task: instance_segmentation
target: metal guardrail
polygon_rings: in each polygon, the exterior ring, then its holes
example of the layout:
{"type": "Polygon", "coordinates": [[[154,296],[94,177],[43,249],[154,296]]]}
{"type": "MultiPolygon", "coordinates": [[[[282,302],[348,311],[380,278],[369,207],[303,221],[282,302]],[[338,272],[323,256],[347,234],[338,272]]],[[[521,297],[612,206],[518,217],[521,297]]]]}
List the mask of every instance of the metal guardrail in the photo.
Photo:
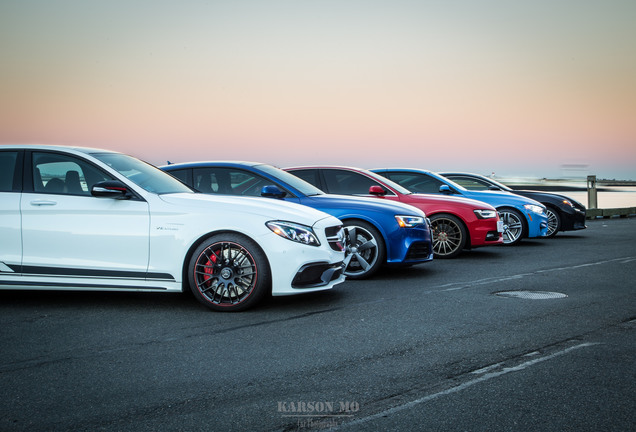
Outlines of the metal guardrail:
{"type": "Polygon", "coordinates": [[[636,215],[636,207],[599,209],[597,207],[597,180],[595,175],[589,175],[587,178],[588,206],[589,207],[586,212],[586,219],[605,218],[617,217],[624,218],[634,215],[636,215]]]}
{"type": "Polygon", "coordinates": [[[617,217],[624,218],[632,216],[636,216],[636,207],[630,207],[626,208],[612,208],[606,209],[588,208],[586,211],[586,219],[607,218],[617,217]]]}

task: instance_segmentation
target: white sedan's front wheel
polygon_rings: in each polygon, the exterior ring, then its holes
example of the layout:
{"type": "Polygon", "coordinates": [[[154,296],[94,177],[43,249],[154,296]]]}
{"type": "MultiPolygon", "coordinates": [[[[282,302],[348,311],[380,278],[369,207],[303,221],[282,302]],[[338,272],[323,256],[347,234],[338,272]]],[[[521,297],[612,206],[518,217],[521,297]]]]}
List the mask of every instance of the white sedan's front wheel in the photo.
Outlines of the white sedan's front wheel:
{"type": "Polygon", "coordinates": [[[211,309],[219,311],[237,311],[244,310],[254,305],[263,297],[270,287],[271,283],[271,275],[265,254],[253,241],[246,237],[236,234],[223,234],[213,236],[207,239],[197,248],[193,254],[188,267],[188,279],[192,292],[199,301],[211,309]]]}

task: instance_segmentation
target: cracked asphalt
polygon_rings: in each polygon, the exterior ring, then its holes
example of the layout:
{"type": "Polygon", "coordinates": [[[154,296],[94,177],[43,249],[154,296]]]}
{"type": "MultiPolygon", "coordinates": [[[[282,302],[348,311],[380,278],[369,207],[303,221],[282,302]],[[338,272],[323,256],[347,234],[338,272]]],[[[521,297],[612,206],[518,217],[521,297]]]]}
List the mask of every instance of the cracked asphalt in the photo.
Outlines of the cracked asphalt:
{"type": "Polygon", "coordinates": [[[520,246],[473,249],[455,260],[438,260],[410,268],[386,269],[369,281],[347,281],[329,292],[267,299],[261,306],[243,313],[216,313],[207,311],[190,296],[165,294],[0,291],[0,431],[289,431],[300,430],[395,431],[634,431],[636,413],[636,218],[589,221],[587,230],[558,234],[555,239],[525,240],[520,246]],[[567,297],[539,300],[503,297],[495,293],[521,290],[561,293],[567,297]]]}

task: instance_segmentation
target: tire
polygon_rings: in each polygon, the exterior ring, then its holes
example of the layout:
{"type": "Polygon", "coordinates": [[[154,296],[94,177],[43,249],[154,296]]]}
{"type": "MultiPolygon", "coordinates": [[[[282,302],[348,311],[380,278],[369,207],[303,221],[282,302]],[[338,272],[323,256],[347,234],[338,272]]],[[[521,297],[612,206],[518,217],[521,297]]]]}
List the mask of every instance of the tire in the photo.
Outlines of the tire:
{"type": "Polygon", "coordinates": [[[504,245],[517,245],[523,238],[527,236],[527,225],[524,215],[517,210],[510,208],[503,208],[498,210],[499,215],[504,224],[503,241],[504,245]]]}
{"type": "Polygon", "coordinates": [[[466,245],[468,236],[467,230],[462,221],[458,218],[449,214],[437,214],[430,217],[432,232],[434,257],[443,259],[454,258],[460,254],[466,245]]]}
{"type": "Polygon", "coordinates": [[[381,234],[374,226],[366,222],[357,220],[352,220],[348,221],[343,221],[347,243],[345,251],[345,269],[344,273],[348,279],[365,279],[375,274],[386,260],[386,248],[384,240],[381,234]]]}
{"type": "Polygon", "coordinates": [[[561,219],[559,213],[553,208],[546,206],[546,214],[548,218],[548,231],[546,237],[550,238],[555,236],[561,228],[561,219]]]}
{"type": "Polygon", "coordinates": [[[260,301],[265,294],[271,289],[271,273],[267,259],[264,253],[253,240],[241,235],[229,233],[214,235],[204,241],[194,252],[189,262],[188,271],[188,281],[192,292],[199,302],[211,309],[217,311],[240,311],[250,308],[260,301]]]}

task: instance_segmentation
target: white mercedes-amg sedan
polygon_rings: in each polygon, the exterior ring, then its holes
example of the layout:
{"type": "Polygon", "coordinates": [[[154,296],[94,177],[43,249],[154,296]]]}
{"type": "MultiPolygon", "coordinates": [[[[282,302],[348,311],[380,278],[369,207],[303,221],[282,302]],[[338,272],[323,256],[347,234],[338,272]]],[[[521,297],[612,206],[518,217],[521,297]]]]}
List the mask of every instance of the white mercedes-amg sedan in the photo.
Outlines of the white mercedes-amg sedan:
{"type": "Polygon", "coordinates": [[[131,156],[106,150],[36,145],[1,145],[0,153],[0,289],[95,290],[180,292],[189,289],[201,303],[214,310],[237,311],[253,306],[266,294],[289,295],[328,289],[343,281],[344,237],[341,223],[337,218],[311,208],[278,200],[197,194],[168,174],[131,156]]]}

